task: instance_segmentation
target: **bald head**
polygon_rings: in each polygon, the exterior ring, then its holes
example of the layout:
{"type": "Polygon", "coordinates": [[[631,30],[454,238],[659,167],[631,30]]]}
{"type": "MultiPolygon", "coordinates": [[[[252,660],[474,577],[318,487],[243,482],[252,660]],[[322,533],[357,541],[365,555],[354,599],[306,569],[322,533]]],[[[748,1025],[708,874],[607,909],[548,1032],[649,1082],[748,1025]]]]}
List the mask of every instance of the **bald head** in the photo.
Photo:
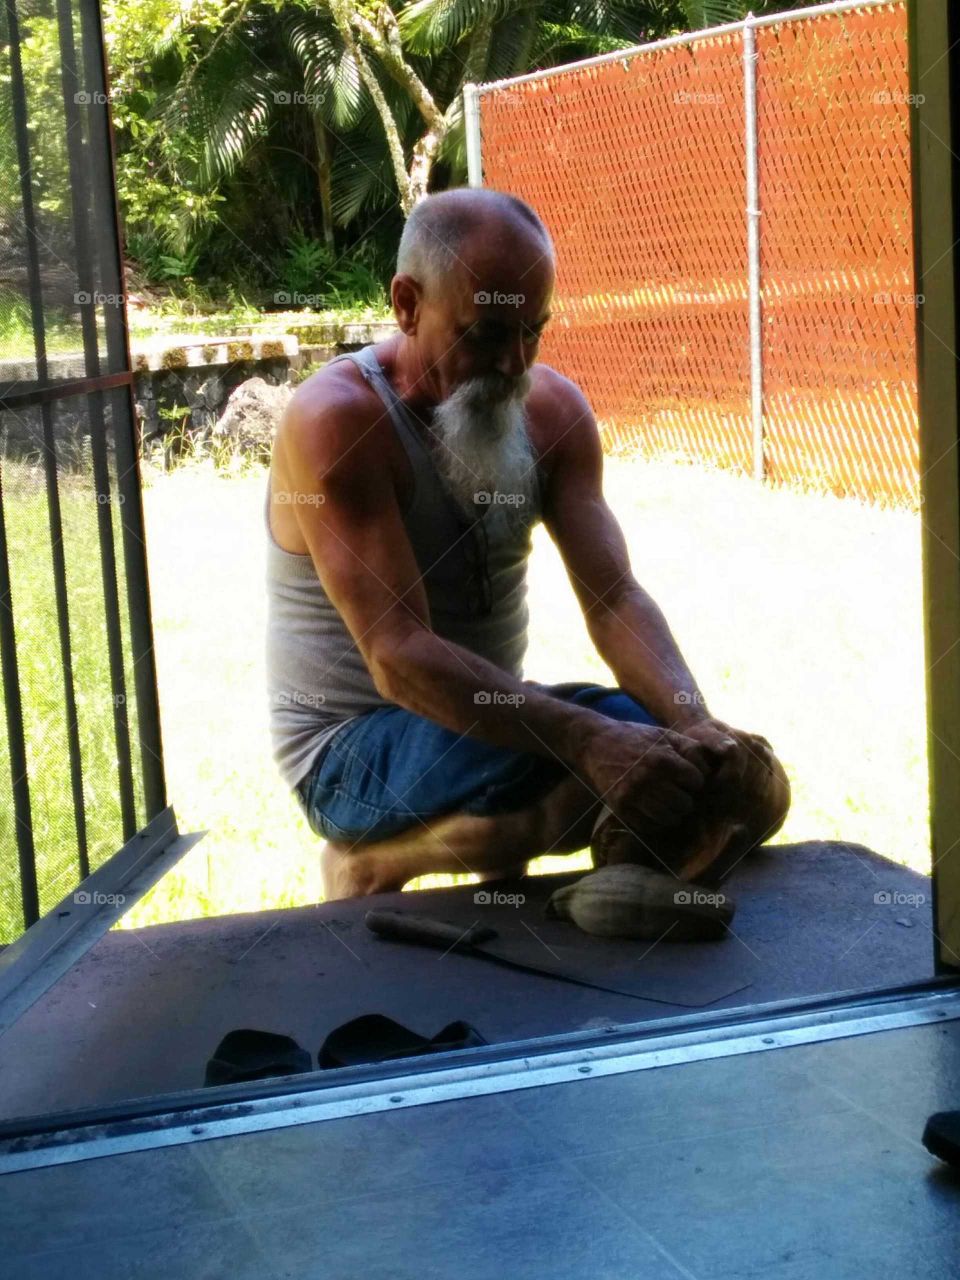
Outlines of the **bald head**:
{"type": "Polygon", "coordinates": [[[406,222],[399,245],[396,272],[409,275],[419,283],[426,300],[433,300],[464,272],[474,277],[487,258],[507,255],[546,259],[555,267],[555,255],[551,237],[538,215],[528,204],[511,194],[487,188],[460,187],[426,196],[415,206],[406,222]]]}
{"type": "Polygon", "coordinates": [[[531,483],[530,446],[526,431],[524,402],[533,385],[529,370],[536,361],[541,337],[550,318],[555,275],[553,246],[548,232],[534,210],[513,195],[489,189],[459,188],[425,197],[414,207],[404,229],[390,291],[400,332],[392,365],[400,389],[410,403],[433,413],[432,429],[440,442],[440,468],[451,490],[471,513],[476,492],[507,494],[491,500],[526,505],[525,485],[531,483]]]}

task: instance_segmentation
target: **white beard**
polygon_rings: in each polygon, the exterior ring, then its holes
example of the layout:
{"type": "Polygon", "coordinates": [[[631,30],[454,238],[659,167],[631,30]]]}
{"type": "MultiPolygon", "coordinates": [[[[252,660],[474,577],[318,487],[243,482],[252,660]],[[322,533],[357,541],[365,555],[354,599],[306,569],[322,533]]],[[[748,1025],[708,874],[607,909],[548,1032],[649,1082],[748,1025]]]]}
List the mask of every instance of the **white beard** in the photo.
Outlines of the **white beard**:
{"type": "Polygon", "coordinates": [[[497,374],[481,375],[465,382],[435,408],[430,430],[437,444],[435,459],[440,474],[456,502],[471,519],[491,506],[504,507],[511,516],[519,517],[528,512],[536,491],[535,456],[527,433],[524,400],[530,390],[531,378],[526,372],[516,382],[497,374]]]}

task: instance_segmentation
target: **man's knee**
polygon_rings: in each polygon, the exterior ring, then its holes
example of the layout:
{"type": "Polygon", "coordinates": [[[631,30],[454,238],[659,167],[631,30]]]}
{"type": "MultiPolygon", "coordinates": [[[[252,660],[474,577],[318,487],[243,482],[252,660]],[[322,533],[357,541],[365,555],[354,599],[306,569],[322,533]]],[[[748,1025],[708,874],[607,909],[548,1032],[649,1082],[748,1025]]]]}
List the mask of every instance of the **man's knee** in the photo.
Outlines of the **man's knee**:
{"type": "Polygon", "coordinates": [[[541,800],[536,809],[541,852],[576,852],[589,845],[594,822],[602,801],[575,775],[571,774],[541,800]]]}

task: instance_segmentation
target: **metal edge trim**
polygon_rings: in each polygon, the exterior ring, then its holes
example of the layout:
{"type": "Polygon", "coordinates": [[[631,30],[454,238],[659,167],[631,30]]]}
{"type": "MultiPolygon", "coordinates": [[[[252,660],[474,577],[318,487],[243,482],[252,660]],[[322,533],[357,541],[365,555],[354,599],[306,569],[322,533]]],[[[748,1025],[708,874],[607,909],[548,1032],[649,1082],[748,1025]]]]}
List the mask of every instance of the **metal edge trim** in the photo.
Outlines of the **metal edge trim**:
{"type": "Polygon", "coordinates": [[[204,833],[179,834],[173,808],[169,805],[101,866],[69,891],[64,898],[0,953],[0,1036],[92,947],[204,833]],[[87,893],[90,903],[77,902],[76,894],[87,893]],[[78,914],[77,907],[91,908],[78,914]]]}
{"type": "Polygon", "coordinates": [[[875,1004],[826,1009],[816,1014],[775,1015],[725,1028],[701,1027],[622,1042],[503,1058],[497,1061],[426,1071],[225,1105],[202,1106],[134,1120],[0,1140],[0,1174],[117,1155],[447,1101],[791,1047],[960,1018],[960,991],[952,987],[942,992],[928,992],[875,1004]]]}

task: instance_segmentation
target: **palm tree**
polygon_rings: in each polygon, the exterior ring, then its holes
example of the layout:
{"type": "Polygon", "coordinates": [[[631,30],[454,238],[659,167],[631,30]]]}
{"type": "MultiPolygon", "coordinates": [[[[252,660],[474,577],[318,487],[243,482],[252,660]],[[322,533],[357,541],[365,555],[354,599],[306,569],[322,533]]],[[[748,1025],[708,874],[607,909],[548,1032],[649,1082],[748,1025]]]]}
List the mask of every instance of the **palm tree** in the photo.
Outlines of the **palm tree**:
{"type": "MultiPolygon", "coordinates": [[[[180,150],[185,159],[183,179],[205,189],[219,187],[245,166],[263,173],[288,171],[305,165],[312,171],[324,242],[332,249],[334,241],[334,180],[335,138],[361,128],[371,106],[352,59],[346,54],[335,25],[324,10],[290,3],[279,12],[267,4],[254,4],[242,10],[231,23],[214,35],[197,32],[194,60],[184,69],[182,63],[167,67],[168,79],[160,107],[169,134],[200,142],[191,165],[192,149],[185,144],[180,150]]],[[[163,66],[154,69],[163,77],[163,66]]]]}
{"type": "MultiPolygon", "coordinates": [[[[179,254],[203,245],[207,264],[235,262],[239,240],[251,256],[269,255],[296,237],[315,234],[332,253],[337,227],[358,230],[398,218],[429,190],[465,181],[466,160],[461,97],[464,83],[503,78],[639,44],[674,32],[742,17],[747,0],[392,0],[242,0],[226,20],[170,26],[137,79],[150,106],[152,177],[195,195],[172,233],[179,254]]],[[[788,7],[787,0],[754,0],[757,11],[788,7]]],[[[121,147],[144,150],[144,138],[121,136],[121,147]]]]}
{"type": "Polygon", "coordinates": [[[399,199],[404,212],[429,189],[438,163],[447,182],[463,181],[466,167],[462,123],[462,87],[465,82],[496,78],[624,47],[676,27],[680,12],[674,0],[596,0],[587,4],[574,0],[420,0],[399,6],[397,16],[387,4],[359,4],[338,0],[290,0],[278,10],[267,2],[243,5],[223,28],[194,30],[186,61],[181,41],[161,50],[149,73],[158,91],[158,107],[177,158],[173,180],[208,192],[243,173],[291,172],[299,162],[312,168],[324,240],[332,247],[335,227],[399,199]]]}

